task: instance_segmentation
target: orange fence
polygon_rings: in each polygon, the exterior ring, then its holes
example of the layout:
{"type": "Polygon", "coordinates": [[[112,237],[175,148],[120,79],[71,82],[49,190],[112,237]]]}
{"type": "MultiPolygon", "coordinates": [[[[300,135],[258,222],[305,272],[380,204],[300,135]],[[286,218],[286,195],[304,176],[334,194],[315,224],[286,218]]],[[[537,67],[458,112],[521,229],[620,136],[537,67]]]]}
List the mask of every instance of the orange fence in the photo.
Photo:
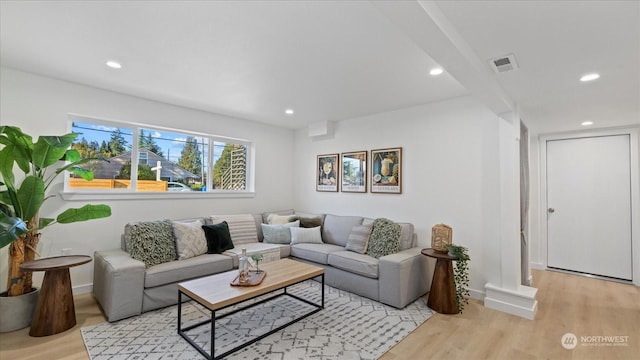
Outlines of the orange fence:
{"type": "MultiPolygon", "coordinates": [[[[69,178],[69,184],[70,188],[83,189],[107,189],[126,188],[130,188],[130,180],[114,179],[96,179],[89,181],[79,178],[69,178]]],[[[166,192],[168,188],[167,181],[139,180],[137,182],[137,191],[145,191],[166,192]]]]}

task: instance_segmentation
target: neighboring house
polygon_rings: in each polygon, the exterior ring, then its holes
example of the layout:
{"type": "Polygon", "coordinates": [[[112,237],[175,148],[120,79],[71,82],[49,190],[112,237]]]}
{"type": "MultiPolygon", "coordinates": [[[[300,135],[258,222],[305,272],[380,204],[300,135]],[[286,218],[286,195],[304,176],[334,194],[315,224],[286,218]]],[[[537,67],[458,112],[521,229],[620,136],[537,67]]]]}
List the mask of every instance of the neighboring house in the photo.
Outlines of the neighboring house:
{"type": "MultiPolygon", "coordinates": [[[[199,180],[201,176],[194,174],[165,158],[145,149],[139,150],[139,163],[152,167],[156,167],[157,162],[160,161],[161,165],[161,169],[160,176],[161,180],[172,181],[183,180],[186,184],[193,180],[199,180]]],[[[98,164],[94,171],[94,177],[97,179],[110,179],[119,178],[121,172],[124,165],[131,160],[131,152],[127,153],[110,158],[108,163],[104,162],[98,164]]]]}

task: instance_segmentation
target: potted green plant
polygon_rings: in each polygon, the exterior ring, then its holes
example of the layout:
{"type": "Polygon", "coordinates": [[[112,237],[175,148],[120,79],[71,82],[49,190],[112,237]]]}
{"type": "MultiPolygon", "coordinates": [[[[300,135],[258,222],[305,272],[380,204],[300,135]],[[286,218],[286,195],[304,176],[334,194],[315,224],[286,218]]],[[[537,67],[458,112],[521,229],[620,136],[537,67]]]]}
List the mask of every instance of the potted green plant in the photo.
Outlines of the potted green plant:
{"type": "Polygon", "coordinates": [[[256,273],[258,273],[258,274],[262,272],[259,268],[259,262],[263,260],[263,254],[259,253],[255,253],[257,254],[253,254],[250,256],[253,261],[255,262],[256,268],[256,273]]]}
{"type": "MultiPolygon", "coordinates": [[[[40,136],[35,143],[31,135],[26,134],[18,127],[0,126],[0,248],[9,247],[8,281],[6,295],[0,295],[0,299],[16,297],[33,291],[31,272],[22,272],[20,265],[35,258],[41,230],[46,227],[58,223],[63,224],[107,217],[111,215],[111,208],[106,205],[86,205],[80,208],[68,208],[53,218],[40,217],[40,210],[45,201],[54,196],[46,193],[55,178],[65,171],[69,171],[87,180],[93,180],[93,172],[80,166],[94,159],[83,159],[77,150],[69,148],[78,134],[71,133],[60,136],[40,136]]],[[[29,325],[31,314],[27,314],[28,319],[21,319],[26,323],[25,327],[29,325]]],[[[0,318],[7,316],[5,308],[5,313],[0,312],[0,318]]]]}
{"type": "Polygon", "coordinates": [[[468,289],[469,285],[469,268],[468,263],[470,260],[468,253],[468,248],[454,244],[449,244],[445,246],[449,255],[455,257],[454,279],[456,291],[456,303],[461,314],[462,313],[465,305],[468,304],[468,298],[470,294],[468,289]]]}

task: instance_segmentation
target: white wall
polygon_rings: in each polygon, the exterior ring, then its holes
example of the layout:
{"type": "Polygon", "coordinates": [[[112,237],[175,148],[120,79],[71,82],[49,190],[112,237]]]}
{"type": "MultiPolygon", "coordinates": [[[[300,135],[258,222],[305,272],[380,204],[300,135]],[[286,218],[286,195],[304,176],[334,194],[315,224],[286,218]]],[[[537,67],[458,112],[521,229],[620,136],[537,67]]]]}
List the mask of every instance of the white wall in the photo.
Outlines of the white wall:
{"type": "MultiPolygon", "coordinates": [[[[62,248],[72,248],[74,254],[92,255],[95,250],[119,247],[121,234],[125,224],[131,221],[147,219],[175,219],[225,213],[254,213],[292,207],[293,200],[293,177],[281,169],[293,153],[294,131],[263,124],[165,104],[103,90],[30,74],[6,68],[0,68],[0,124],[18,126],[31,135],[57,135],[69,132],[67,113],[75,113],[109,119],[129,121],[246,139],[254,142],[256,150],[256,192],[253,198],[210,199],[134,200],[98,201],[111,206],[113,215],[109,218],[82,223],[53,226],[44,230],[38,251],[42,257],[61,255],[62,248]]],[[[88,291],[93,280],[93,263],[72,268],[72,284],[78,292],[88,291]]],[[[82,206],[85,202],[62,200],[59,196],[48,201],[43,208],[43,216],[52,216],[65,208],[82,206]]],[[[5,289],[7,273],[7,248],[0,250],[0,289],[5,289]]],[[[38,287],[42,275],[37,273],[34,279],[38,287]]],[[[61,189],[61,177],[56,187],[61,189]]]]}
{"type": "Polygon", "coordinates": [[[420,246],[430,246],[432,225],[445,222],[453,227],[453,242],[470,248],[471,287],[477,297],[483,292],[485,283],[500,278],[500,261],[485,261],[488,253],[499,257],[499,186],[499,158],[498,125],[501,120],[471,97],[464,97],[435,103],[338,122],[332,139],[318,140],[307,137],[307,130],[296,131],[293,161],[295,172],[295,208],[303,211],[388,218],[398,221],[408,221],[415,225],[420,246]],[[402,195],[315,192],[316,155],[392,147],[403,146],[402,195]]]}

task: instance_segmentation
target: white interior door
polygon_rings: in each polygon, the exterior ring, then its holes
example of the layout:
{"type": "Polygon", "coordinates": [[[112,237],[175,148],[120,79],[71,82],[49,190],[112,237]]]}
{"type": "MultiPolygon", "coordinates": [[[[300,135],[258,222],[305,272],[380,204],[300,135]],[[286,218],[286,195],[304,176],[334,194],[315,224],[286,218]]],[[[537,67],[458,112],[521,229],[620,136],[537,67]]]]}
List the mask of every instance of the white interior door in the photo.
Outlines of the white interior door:
{"type": "Polygon", "coordinates": [[[547,230],[547,265],[550,267],[628,280],[632,280],[631,215],[630,142],[629,135],[608,136],[555,140],[547,140],[547,230]]]}

